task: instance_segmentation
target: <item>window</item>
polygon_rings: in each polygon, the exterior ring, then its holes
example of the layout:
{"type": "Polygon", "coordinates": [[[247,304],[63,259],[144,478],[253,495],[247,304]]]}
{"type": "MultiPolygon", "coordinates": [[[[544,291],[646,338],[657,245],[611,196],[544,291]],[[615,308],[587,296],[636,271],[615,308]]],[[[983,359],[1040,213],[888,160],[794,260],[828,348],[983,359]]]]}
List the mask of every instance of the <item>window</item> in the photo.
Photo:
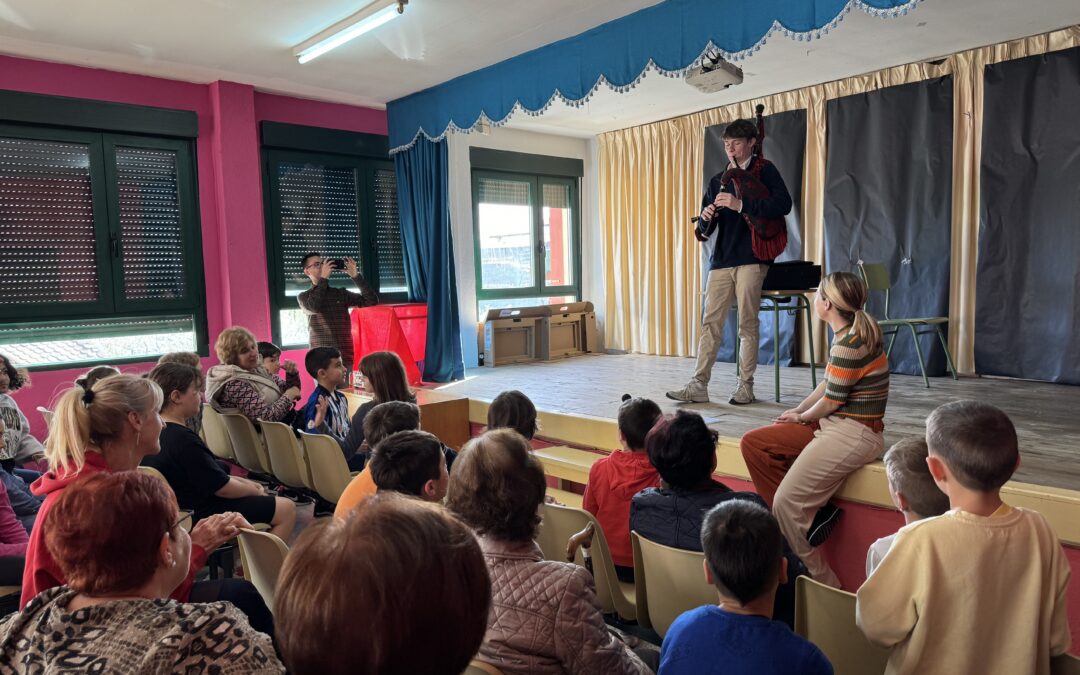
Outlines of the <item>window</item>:
{"type": "Polygon", "coordinates": [[[481,318],[488,309],[572,302],[580,298],[580,267],[577,178],[546,176],[473,169],[473,193],[478,309],[481,318]]]}
{"type": "MultiPolygon", "coordinates": [[[[381,302],[404,302],[408,293],[398,212],[395,170],[387,156],[385,137],[312,129],[308,127],[264,124],[263,131],[268,255],[270,275],[274,341],[286,347],[307,346],[308,337],[307,319],[297,305],[296,296],[312,286],[300,267],[303,255],[313,251],[331,258],[356,258],[361,274],[378,293],[381,302]],[[375,143],[374,149],[351,153],[352,148],[364,143],[375,143]],[[329,147],[336,152],[315,151],[329,147]],[[296,150],[297,146],[313,150],[296,150]]],[[[330,279],[331,285],[355,290],[355,286],[343,272],[335,272],[330,279]]]]}
{"type": "Polygon", "coordinates": [[[191,140],[17,125],[0,125],[0,270],[0,348],[20,365],[60,367],[106,360],[111,362],[141,360],[174,350],[207,351],[201,249],[191,140]]]}

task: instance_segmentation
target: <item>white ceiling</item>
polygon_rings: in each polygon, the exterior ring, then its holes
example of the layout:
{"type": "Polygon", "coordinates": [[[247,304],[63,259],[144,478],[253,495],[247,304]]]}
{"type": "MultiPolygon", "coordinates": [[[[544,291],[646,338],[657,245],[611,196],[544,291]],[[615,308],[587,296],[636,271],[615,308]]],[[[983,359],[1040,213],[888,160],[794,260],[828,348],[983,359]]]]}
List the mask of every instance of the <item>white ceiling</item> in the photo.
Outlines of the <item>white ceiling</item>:
{"type": "MultiPolygon", "coordinates": [[[[380,107],[391,100],[588,29],[658,2],[645,0],[411,0],[402,17],[302,67],[292,55],[292,47],[366,5],[369,0],[173,0],[0,0],[0,53],[199,82],[223,79],[252,84],[261,90],[325,100],[380,107]]],[[[1080,0],[925,0],[905,17],[881,20],[854,9],[828,37],[803,43],[775,34],[759,52],[742,62],[745,83],[721,93],[704,95],[679,80],[651,73],[630,93],[618,95],[603,86],[583,108],[569,108],[557,101],[541,118],[516,113],[510,127],[585,137],[737,101],[946,54],[1080,23],[1080,0]]]]}

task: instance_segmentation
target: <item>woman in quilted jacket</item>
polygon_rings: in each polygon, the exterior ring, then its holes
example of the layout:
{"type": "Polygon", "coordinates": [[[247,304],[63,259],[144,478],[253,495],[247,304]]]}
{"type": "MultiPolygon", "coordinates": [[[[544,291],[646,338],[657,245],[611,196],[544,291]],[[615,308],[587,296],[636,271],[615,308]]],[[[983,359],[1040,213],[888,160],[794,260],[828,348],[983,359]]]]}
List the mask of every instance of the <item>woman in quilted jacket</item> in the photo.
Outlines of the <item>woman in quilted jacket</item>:
{"type": "Polygon", "coordinates": [[[539,462],[530,454],[527,440],[511,428],[489,431],[469,442],[456,460],[447,498],[447,506],[476,531],[492,580],[492,603],[487,632],[476,658],[510,674],[520,673],[560,675],[567,673],[635,674],[652,672],[630,649],[606,628],[596,596],[592,577],[586,569],[569,563],[545,560],[534,539],[540,522],[539,509],[545,498],[546,480],[539,462]]]}

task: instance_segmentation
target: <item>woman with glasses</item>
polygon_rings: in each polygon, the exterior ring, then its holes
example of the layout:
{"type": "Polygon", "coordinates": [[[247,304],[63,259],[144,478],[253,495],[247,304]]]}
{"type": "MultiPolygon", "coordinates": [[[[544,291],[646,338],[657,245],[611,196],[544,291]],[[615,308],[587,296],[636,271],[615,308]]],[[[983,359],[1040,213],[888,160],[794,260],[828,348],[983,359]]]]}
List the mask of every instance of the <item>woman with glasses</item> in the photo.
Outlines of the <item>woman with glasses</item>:
{"type": "Polygon", "coordinates": [[[840,588],[840,581],[818,548],[837,523],[841,510],[828,502],[849,474],[880,456],[884,450],[883,421],[889,390],[889,368],[878,323],[863,309],[869,292],[862,279],[848,272],[835,272],[823,278],[814,303],[816,315],[830,326],[834,334],[823,382],[797,406],[779,415],[772,425],[748,432],[741,440],[741,450],[756,490],[771,506],[785,537],[817,581],[840,588]]]}
{"type": "Polygon", "coordinates": [[[167,598],[187,577],[192,540],[180,524],[179,510],[169,488],[157,478],[134,471],[96,474],[71,486],[52,503],[44,542],[67,582],[38,594],[22,611],[0,622],[0,660],[12,673],[73,672],[161,673],[166,672],[284,673],[269,637],[252,629],[246,617],[230,603],[183,604],[167,598]]]}

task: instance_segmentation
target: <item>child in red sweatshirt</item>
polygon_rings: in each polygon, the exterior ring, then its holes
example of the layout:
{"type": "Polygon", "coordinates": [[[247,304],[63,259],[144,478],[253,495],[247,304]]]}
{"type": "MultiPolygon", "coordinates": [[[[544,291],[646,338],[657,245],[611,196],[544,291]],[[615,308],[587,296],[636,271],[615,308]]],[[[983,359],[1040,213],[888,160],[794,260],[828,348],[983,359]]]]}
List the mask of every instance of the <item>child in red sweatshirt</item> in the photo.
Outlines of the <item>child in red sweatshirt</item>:
{"type": "Polygon", "coordinates": [[[644,449],[645,436],[662,414],[655,401],[639,397],[631,398],[627,393],[619,410],[618,421],[621,449],[598,461],[592,466],[583,499],[583,505],[598,521],[604,533],[619,579],[628,582],[633,581],[633,557],[629,529],[630,504],[633,496],[643,489],[660,486],[660,478],[644,449]]]}

